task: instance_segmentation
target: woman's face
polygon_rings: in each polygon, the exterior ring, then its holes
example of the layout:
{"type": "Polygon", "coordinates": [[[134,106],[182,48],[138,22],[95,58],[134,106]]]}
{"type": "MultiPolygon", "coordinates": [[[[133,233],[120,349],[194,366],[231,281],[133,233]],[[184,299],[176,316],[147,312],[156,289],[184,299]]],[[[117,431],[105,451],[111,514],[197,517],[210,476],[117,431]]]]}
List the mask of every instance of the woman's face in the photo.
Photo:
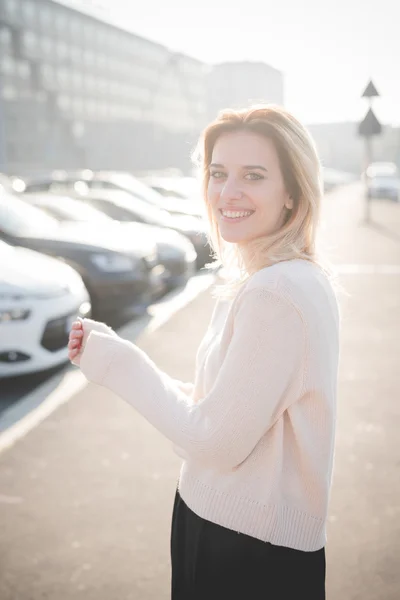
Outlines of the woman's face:
{"type": "Polygon", "coordinates": [[[287,210],[293,207],[293,202],[285,188],[276,150],[271,140],[255,133],[243,131],[225,133],[219,137],[214,146],[210,168],[210,178],[208,188],[208,199],[219,228],[220,234],[225,241],[242,245],[255,239],[269,235],[280,229],[284,222],[287,210]]]}

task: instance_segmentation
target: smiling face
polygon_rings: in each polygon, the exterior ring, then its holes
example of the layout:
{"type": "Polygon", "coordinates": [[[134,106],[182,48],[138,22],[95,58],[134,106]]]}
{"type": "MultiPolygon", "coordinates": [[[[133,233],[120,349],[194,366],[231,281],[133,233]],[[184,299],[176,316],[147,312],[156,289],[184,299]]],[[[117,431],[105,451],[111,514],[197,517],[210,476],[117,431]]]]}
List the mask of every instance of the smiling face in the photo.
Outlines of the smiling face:
{"type": "Polygon", "coordinates": [[[210,177],[207,190],[207,198],[219,228],[220,234],[225,241],[242,245],[253,240],[270,235],[280,229],[284,223],[289,209],[293,208],[293,202],[286,190],[275,146],[269,138],[249,131],[235,131],[222,134],[217,140],[213,149],[211,163],[209,169],[210,177]]]}

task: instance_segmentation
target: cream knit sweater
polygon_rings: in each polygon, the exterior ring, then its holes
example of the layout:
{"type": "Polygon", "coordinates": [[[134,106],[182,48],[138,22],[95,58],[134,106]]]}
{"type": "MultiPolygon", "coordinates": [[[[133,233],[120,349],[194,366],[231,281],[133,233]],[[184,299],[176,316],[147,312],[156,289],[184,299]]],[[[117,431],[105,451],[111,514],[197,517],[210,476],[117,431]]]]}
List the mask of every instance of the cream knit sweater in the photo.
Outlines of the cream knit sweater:
{"type": "Polygon", "coordinates": [[[194,386],[183,384],[159,370],[149,357],[133,344],[120,338],[107,327],[84,319],[85,343],[79,366],[87,379],[107,388],[128,402],[173,443],[175,450],[183,459],[179,481],[179,491],[186,504],[202,518],[273,544],[312,552],[323,547],[326,541],[326,520],[333,465],[339,344],[339,313],[335,294],[327,278],[317,266],[302,260],[281,262],[258,272],[250,278],[232,301],[218,301],[207,332],[198,351],[194,386]]]}

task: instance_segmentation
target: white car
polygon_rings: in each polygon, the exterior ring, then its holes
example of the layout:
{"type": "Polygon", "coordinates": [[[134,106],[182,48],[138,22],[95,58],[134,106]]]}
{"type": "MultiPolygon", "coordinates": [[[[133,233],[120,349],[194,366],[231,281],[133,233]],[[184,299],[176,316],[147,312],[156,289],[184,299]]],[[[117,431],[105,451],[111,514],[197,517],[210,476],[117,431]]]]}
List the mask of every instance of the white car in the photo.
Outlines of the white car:
{"type": "Polygon", "coordinates": [[[71,323],[78,316],[90,316],[91,307],[88,293],[79,274],[69,266],[57,260],[25,248],[12,246],[0,241],[0,377],[9,377],[48,369],[67,361],[68,357],[67,343],[71,323]]]}
{"type": "Polygon", "coordinates": [[[369,198],[380,198],[389,199],[398,202],[400,201],[400,175],[397,166],[393,163],[372,163],[367,169],[365,174],[367,186],[367,193],[369,198]]]}

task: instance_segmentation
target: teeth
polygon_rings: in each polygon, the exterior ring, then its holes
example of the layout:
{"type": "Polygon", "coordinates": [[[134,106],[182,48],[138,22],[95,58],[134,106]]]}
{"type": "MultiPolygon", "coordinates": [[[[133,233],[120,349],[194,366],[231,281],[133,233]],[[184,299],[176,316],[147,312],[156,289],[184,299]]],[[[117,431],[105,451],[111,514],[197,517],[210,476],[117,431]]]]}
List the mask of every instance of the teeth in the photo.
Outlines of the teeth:
{"type": "Polygon", "coordinates": [[[251,211],[228,211],[222,210],[222,215],[229,218],[239,218],[252,215],[251,214],[251,211]]]}

